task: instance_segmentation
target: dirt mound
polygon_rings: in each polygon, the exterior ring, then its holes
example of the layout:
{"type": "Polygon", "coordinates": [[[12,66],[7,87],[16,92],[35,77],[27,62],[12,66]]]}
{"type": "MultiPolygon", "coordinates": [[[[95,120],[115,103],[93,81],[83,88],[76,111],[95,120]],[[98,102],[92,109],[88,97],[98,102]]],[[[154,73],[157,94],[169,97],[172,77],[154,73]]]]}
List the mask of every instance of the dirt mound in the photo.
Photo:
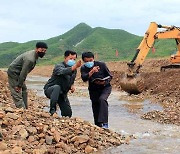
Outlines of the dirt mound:
{"type": "MultiPolygon", "coordinates": [[[[6,73],[5,73],[1,71],[0,72],[0,103],[5,103],[6,104],[12,102],[11,95],[10,97],[10,92],[8,88],[7,77],[6,73]]],[[[1,108],[1,104],[0,106],[1,108]]]]}
{"type": "Polygon", "coordinates": [[[143,115],[142,118],[144,119],[156,121],[161,123],[172,124],[180,125],[180,105],[178,104],[171,104],[171,105],[164,109],[164,111],[160,112],[162,111],[151,111],[143,115]]]}
{"type": "Polygon", "coordinates": [[[47,112],[44,111],[44,107],[47,106],[43,101],[44,99],[36,96],[34,93],[30,92],[29,95],[29,109],[27,110],[19,109],[15,108],[10,96],[7,85],[7,75],[0,71],[1,82],[0,87],[1,88],[0,95],[0,146],[0,153],[31,153],[35,154],[52,153],[52,154],[59,153],[90,153],[106,149],[109,147],[116,146],[120,145],[124,143],[129,143],[131,136],[123,136],[117,133],[107,129],[103,129],[91,124],[90,123],[79,118],[68,118],[64,117],[60,118],[56,113],[52,116],[47,112]]]}
{"type": "MultiPolygon", "coordinates": [[[[180,125],[180,97],[179,93],[180,89],[180,73],[179,69],[175,69],[167,70],[164,72],[160,72],[160,67],[165,65],[169,65],[168,60],[149,60],[147,61],[146,61],[142,69],[141,70],[141,76],[144,77],[145,81],[145,91],[142,93],[136,96],[137,99],[137,97],[145,99],[149,99],[153,102],[159,103],[160,104],[165,108],[164,111],[152,111],[147,113],[142,116],[142,118],[150,120],[154,120],[163,123],[170,123],[178,125],[180,125]]],[[[117,71],[116,69],[116,71],[112,71],[113,77],[112,83],[113,87],[118,89],[121,90],[120,84],[122,75],[124,71],[117,71]]],[[[123,65],[119,65],[118,69],[121,70],[121,66],[124,69],[123,65]]],[[[134,95],[130,97],[134,98],[134,95]]]]}

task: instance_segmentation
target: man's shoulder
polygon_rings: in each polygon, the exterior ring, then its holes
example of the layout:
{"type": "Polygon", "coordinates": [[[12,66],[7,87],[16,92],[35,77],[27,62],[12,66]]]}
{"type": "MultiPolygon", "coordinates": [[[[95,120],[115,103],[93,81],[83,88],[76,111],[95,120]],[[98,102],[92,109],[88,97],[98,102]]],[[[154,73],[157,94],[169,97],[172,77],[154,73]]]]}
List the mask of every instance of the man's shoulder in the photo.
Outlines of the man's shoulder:
{"type": "Polygon", "coordinates": [[[64,62],[59,62],[61,63],[55,64],[54,68],[63,67],[65,67],[64,62]]]}
{"type": "Polygon", "coordinates": [[[95,61],[95,65],[106,65],[105,62],[99,61],[95,61]]]}
{"type": "Polygon", "coordinates": [[[26,51],[26,52],[22,54],[25,61],[26,60],[32,62],[33,62],[37,59],[35,59],[35,53],[36,55],[35,50],[29,50],[31,51],[26,51]]]}

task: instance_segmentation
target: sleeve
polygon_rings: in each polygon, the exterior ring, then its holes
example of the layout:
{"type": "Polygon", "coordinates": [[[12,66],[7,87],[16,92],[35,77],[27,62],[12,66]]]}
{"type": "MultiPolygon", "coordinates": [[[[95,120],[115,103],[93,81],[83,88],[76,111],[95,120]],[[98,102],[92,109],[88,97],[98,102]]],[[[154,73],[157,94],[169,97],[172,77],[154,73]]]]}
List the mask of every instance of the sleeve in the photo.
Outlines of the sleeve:
{"type": "Polygon", "coordinates": [[[17,85],[18,87],[22,87],[25,80],[26,80],[27,74],[31,71],[34,64],[33,62],[29,60],[25,60],[23,64],[22,69],[20,73],[20,76],[19,76],[17,85]]]}
{"type": "Polygon", "coordinates": [[[74,83],[77,73],[76,69],[72,75],[72,79],[70,85],[72,86],[74,83]]]}
{"type": "Polygon", "coordinates": [[[59,75],[57,76],[62,75],[71,75],[73,72],[71,67],[67,67],[67,68],[62,65],[56,65],[53,71],[54,75],[59,75]]]}
{"type": "Polygon", "coordinates": [[[82,66],[80,70],[81,72],[81,79],[85,82],[89,80],[89,72],[86,72],[84,67],[82,66]]]}
{"type": "Polygon", "coordinates": [[[113,77],[111,73],[105,63],[104,64],[104,73],[105,77],[110,76],[110,78],[105,81],[105,85],[109,84],[113,77]]]}

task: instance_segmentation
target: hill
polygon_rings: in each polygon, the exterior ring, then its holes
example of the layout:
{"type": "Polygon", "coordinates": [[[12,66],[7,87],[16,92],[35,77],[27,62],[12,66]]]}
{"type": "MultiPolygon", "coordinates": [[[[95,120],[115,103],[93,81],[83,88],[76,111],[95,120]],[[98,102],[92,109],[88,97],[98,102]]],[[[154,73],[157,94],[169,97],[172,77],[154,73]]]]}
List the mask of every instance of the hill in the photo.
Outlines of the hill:
{"type": "MultiPolygon", "coordinates": [[[[63,34],[43,41],[47,43],[49,47],[46,57],[39,61],[41,65],[42,64],[53,64],[58,62],[63,59],[63,54],[65,50],[69,49],[77,51],[79,55],[84,51],[90,51],[94,52],[96,56],[99,60],[108,61],[130,60],[134,55],[135,51],[142,39],[142,37],[132,34],[120,29],[108,29],[100,27],[93,28],[88,25],[84,23],[81,23],[76,26],[67,32],[63,34]],[[116,50],[119,52],[118,57],[116,54],[116,50]]],[[[13,42],[6,42],[0,44],[0,67],[7,67],[11,62],[15,58],[20,54],[28,50],[34,49],[35,43],[43,40],[35,40],[23,43],[13,42]]],[[[156,42],[155,46],[157,50],[155,54],[149,53],[149,57],[161,57],[168,56],[175,51],[176,51],[175,47],[176,47],[172,40],[163,40],[156,42]]]]}

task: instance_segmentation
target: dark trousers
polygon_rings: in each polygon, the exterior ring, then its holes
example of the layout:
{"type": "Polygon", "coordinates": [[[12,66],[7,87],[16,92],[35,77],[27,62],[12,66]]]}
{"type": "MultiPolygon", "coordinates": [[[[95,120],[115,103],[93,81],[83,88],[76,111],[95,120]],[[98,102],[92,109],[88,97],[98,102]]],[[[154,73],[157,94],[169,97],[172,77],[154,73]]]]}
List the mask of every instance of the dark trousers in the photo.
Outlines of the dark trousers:
{"type": "Polygon", "coordinates": [[[111,86],[107,86],[109,87],[105,87],[101,89],[91,90],[89,90],[90,98],[92,102],[92,108],[93,112],[94,120],[95,125],[100,126],[100,124],[104,123],[108,123],[108,104],[107,100],[111,92],[112,88],[111,86]]]}
{"type": "Polygon", "coordinates": [[[61,111],[61,115],[64,116],[72,117],[70,116],[72,116],[72,112],[69,100],[68,101],[67,93],[63,93],[60,86],[59,85],[56,85],[52,86],[45,90],[45,94],[50,100],[50,113],[52,109],[53,110],[56,110],[56,104],[58,104],[61,111]]]}

